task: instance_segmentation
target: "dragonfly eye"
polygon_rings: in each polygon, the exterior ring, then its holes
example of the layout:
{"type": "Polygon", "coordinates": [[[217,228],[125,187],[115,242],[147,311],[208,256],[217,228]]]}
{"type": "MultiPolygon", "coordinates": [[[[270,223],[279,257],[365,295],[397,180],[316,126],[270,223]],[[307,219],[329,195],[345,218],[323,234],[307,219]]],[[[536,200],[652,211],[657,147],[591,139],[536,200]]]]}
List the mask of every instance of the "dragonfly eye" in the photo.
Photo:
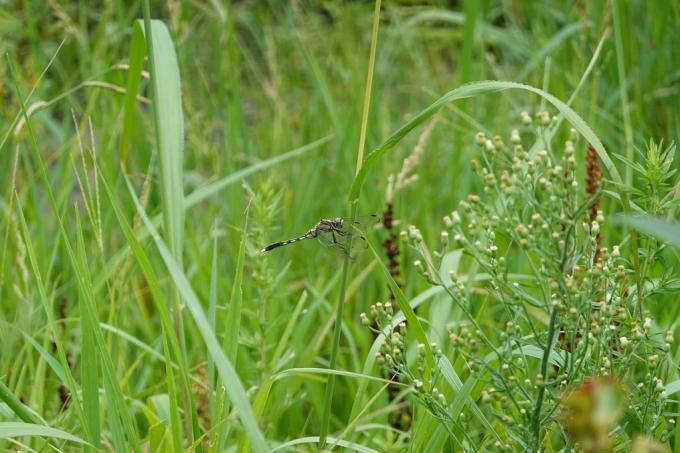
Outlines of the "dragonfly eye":
{"type": "Polygon", "coordinates": [[[343,219],[339,217],[336,217],[334,220],[337,225],[342,225],[343,223],[343,219]]]}

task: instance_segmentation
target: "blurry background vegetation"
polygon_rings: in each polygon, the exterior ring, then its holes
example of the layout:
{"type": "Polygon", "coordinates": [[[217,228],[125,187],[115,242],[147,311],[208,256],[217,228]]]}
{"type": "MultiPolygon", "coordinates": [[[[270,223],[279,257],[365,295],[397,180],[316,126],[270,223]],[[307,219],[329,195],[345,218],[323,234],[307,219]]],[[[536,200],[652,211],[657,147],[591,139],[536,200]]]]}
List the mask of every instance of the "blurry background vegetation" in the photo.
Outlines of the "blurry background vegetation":
{"type": "MultiPolygon", "coordinates": [[[[214,226],[224,231],[218,242],[217,317],[224,318],[231,290],[246,205],[252,200],[245,272],[238,369],[246,389],[257,388],[279,368],[326,366],[340,271],[337,258],[316,244],[303,243],[271,254],[264,263],[253,253],[267,242],[301,234],[322,217],[346,215],[346,195],[353,178],[367,68],[373,2],[168,0],[151,3],[151,16],[165,21],[175,45],[181,74],[185,129],[184,188],[186,195],[209,182],[332,134],[332,139],[320,147],[247,178],[250,190],[234,184],[188,211],[185,226],[185,270],[202,301],[209,295],[214,226]],[[272,363],[279,340],[300,297],[306,297],[280,363],[272,363]]],[[[79,433],[73,413],[60,411],[59,381],[26,336],[52,351],[34,279],[17,223],[16,200],[20,200],[56,316],[65,318],[63,335],[75,370],[79,360],[78,296],[73,273],[57,236],[55,220],[28,146],[28,129],[12,130],[20,108],[5,55],[15,63],[17,84],[24,94],[36,88],[25,104],[48,103],[32,115],[32,126],[53,187],[75,239],[74,209],[81,211],[88,264],[94,278],[106,275],[104,265],[124,244],[124,237],[103,194],[101,212],[102,248],[97,243],[96,228],[85,217],[73,159],[80,152],[72,114],[89,143],[90,120],[98,162],[132,220],[134,209],[121,176],[123,163],[140,193],[154,147],[153,121],[146,104],[140,104],[130,152],[121,164],[122,95],[103,82],[124,88],[132,22],[142,16],[139,1],[0,1],[0,124],[2,131],[0,197],[2,249],[0,283],[0,378],[27,404],[57,428],[79,433]]],[[[432,1],[383,1],[367,143],[368,151],[443,93],[469,81],[489,79],[516,81],[540,87],[566,102],[582,76],[601,37],[608,34],[595,69],[572,105],[597,133],[610,153],[625,155],[631,146],[643,149],[649,139],[675,141],[680,130],[680,38],[680,4],[676,1],[432,1]]],[[[520,112],[543,110],[538,97],[510,90],[463,101],[445,108],[425,147],[416,184],[397,194],[394,213],[403,226],[415,222],[431,242],[440,235],[441,218],[478,187],[469,166],[476,131],[505,136],[519,123],[520,112]]],[[[100,318],[160,352],[159,323],[140,273],[133,260],[118,266],[95,294],[100,318]]],[[[291,378],[275,388],[259,422],[268,439],[281,440],[318,434],[324,387],[322,379],[291,378]]],[[[362,274],[367,258],[354,268],[339,368],[359,372],[373,338],[359,323],[359,313],[388,296],[384,281],[375,270],[362,274]]],[[[106,336],[126,396],[145,405],[149,396],[166,393],[163,361],[146,360],[146,353],[119,335],[106,336]]],[[[387,179],[417,143],[418,134],[411,134],[368,180],[362,195],[362,213],[382,213],[387,179]]],[[[331,431],[345,427],[357,383],[349,379],[338,379],[331,431]]],[[[186,327],[190,373],[205,382],[205,349],[191,322],[186,327]]],[[[157,158],[153,168],[147,212],[159,212],[157,158]]],[[[402,270],[407,297],[413,297],[425,287],[405,265],[402,270]]],[[[388,448],[389,434],[383,431],[355,439],[376,449],[388,448]]],[[[675,309],[649,307],[666,326],[675,309]]],[[[149,247],[165,288],[170,282],[153,249],[149,247]]],[[[371,409],[372,421],[385,424],[386,416],[377,412],[386,399],[371,409]]],[[[607,215],[619,208],[610,198],[603,203],[607,215]]],[[[576,155],[581,163],[586,147],[581,142],[576,155]]],[[[620,233],[613,227],[604,234],[616,238],[620,233]]],[[[150,96],[146,80],[139,95],[150,96]]],[[[418,315],[434,316],[425,305],[418,315]]],[[[143,436],[147,422],[138,421],[143,436]]],[[[218,338],[225,329],[218,320],[218,338]]]]}

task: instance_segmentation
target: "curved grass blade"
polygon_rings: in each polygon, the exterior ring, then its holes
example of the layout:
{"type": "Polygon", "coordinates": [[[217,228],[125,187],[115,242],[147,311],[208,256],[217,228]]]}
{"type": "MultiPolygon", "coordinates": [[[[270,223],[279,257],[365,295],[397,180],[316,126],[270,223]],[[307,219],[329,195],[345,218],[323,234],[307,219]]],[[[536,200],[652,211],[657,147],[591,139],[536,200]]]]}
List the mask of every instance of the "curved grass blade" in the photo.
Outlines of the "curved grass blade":
{"type": "Polygon", "coordinates": [[[244,387],[235,369],[222,350],[198,299],[184,272],[174,260],[170,251],[158,234],[139,201],[129,181],[126,180],[131,196],[140,215],[151,235],[170,275],[173,279],[186,304],[211,355],[227,392],[236,410],[251,443],[255,451],[260,452],[269,451],[265,438],[258,426],[244,387]]]}
{"type": "Polygon", "coordinates": [[[28,423],[16,422],[0,422],[0,439],[5,439],[30,436],[43,437],[59,439],[78,443],[88,445],[86,441],[77,436],[61,430],[47,426],[28,423]]]}
{"type": "MultiPolygon", "coordinates": [[[[378,451],[362,445],[328,436],[325,439],[327,443],[333,444],[345,448],[364,453],[379,453],[378,451]]],[[[272,450],[273,452],[280,451],[284,451],[290,448],[298,445],[313,444],[318,444],[321,439],[319,436],[309,436],[311,437],[298,438],[279,445],[272,450]]]]}
{"type": "MultiPolygon", "coordinates": [[[[520,83],[505,81],[483,81],[467,84],[450,91],[441,97],[401,127],[380,146],[367,155],[363,165],[353,181],[348,200],[352,202],[357,199],[363,184],[368,174],[381,158],[396,146],[408,133],[427,120],[446,104],[457,100],[474,97],[484,94],[503,91],[511,89],[517,89],[538,94],[554,106],[575,129],[594,147],[612,179],[618,183],[622,182],[619,172],[598,137],[584,120],[568,105],[554,96],[540,89],[520,83]]],[[[628,198],[622,193],[622,201],[624,208],[628,209],[628,198]]]]}
{"type": "Polygon", "coordinates": [[[23,403],[4,383],[1,379],[0,382],[0,401],[3,401],[12,412],[23,421],[29,423],[47,425],[47,423],[41,416],[28,406],[23,403]]]}

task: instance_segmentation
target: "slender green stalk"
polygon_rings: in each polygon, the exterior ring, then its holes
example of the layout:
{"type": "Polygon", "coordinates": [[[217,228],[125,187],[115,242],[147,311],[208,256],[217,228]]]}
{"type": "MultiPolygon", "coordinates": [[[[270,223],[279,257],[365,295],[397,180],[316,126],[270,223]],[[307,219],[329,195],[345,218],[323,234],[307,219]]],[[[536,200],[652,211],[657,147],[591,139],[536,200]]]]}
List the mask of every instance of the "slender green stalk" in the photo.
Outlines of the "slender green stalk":
{"type": "Polygon", "coordinates": [[[534,433],[534,452],[540,452],[540,421],[542,406],[545,394],[547,370],[549,362],[549,358],[552,347],[555,334],[557,315],[557,309],[553,307],[549,325],[547,343],[543,355],[541,365],[541,373],[543,377],[543,383],[540,385],[532,420],[532,430],[534,433]]]}
{"type": "MultiPolygon", "coordinates": [[[[173,51],[163,51],[163,39],[154,45],[154,32],[159,31],[157,25],[152,29],[149,1],[145,0],[142,4],[143,8],[143,18],[150,73],[156,141],[160,158],[160,185],[163,210],[164,230],[171,251],[176,262],[182,267],[183,255],[184,197],[182,183],[183,129],[179,72],[173,51]]],[[[190,445],[200,436],[200,432],[191,388],[187,379],[182,379],[181,394],[184,413],[184,425],[190,445]]],[[[187,351],[181,306],[182,302],[177,286],[172,286],[171,294],[175,327],[183,363],[188,363],[187,351]]],[[[196,448],[202,450],[200,444],[196,448]]]]}
{"type": "MultiPolygon", "coordinates": [[[[633,135],[628,102],[625,65],[623,50],[623,43],[621,17],[622,12],[620,9],[619,0],[612,1],[615,42],[619,83],[619,93],[624,126],[625,152],[626,157],[630,162],[634,162],[633,135]]],[[[638,248],[638,239],[636,231],[630,230],[631,252],[631,256],[635,273],[637,310],[641,321],[643,316],[642,279],[640,268],[638,248]]],[[[626,165],[625,180],[626,188],[622,189],[623,191],[632,186],[633,170],[632,166],[626,165]]],[[[625,200],[622,193],[622,200],[626,211],[631,212],[627,199],[627,194],[625,200]]]]}
{"type": "MultiPolygon", "coordinates": [[[[359,175],[364,159],[364,152],[371,95],[379,26],[381,4],[381,0],[376,0],[375,4],[370,52],[366,86],[362,114],[362,120],[355,175],[359,175]]],[[[335,320],[333,339],[329,368],[335,369],[338,355],[340,338],[342,331],[344,304],[349,275],[350,257],[346,256],[343,264],[341,285],[335,320]]],[[[324,449],[329,430],[330,418],[335,381],[335,375],[331,374],[328,378],[324,400],[324,409],[319,439],[320,448],[324,449]]],[[[358,198],[352,202],[350,219],[353,224],[357,214],[358,206],[358,198]]],[[[349,237],[348,249],[351,250],[352,237],[349,237]]]]}

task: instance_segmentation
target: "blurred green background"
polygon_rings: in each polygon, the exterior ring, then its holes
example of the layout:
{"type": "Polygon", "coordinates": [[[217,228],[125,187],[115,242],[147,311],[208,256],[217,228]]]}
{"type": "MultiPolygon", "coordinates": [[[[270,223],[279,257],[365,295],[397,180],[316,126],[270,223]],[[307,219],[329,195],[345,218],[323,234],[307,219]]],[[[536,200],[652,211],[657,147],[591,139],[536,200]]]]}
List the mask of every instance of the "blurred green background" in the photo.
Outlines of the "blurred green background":
{"type": "MultiPolygon", "coordinates": [[[[324,145],[246,178],[249,189],[235,183],[187,211],[183,267],[204,306],[210,295],[214,227],[222,231],[217,243],[217,333],[222,340],[246,206],[250,205],[238,370],[246,389],[254,391],[282,367],[326,367],[339,279],[339,261],[317,244],[304,243],[278,250],[262,261],[254,253],[266,243],[302,234],[320,218],[347,214],[347,192],[354,177],[374,7],[372,2],[167,0],[151,2],[151,17],[164,20],[174,42],[181,76],[185,127],[184,194],[272,157],[332,135],[324,145]],[[281,356],[274,353],[300,299],[302,307],[281,356]]],[[[17,120],[21,111],[14,84],[26,95],[35,137],[69,232],[76,238],[75,210],[80,211],[88,267],[97,286],[95,297],[100,320],[126,332],[161,353],[160,325],[143,278],[132,256],[110,269],[105,266],[126,242],[106,197],[101,194],[100,223],[88,221],[77,176],[93,173],[81,169],[73,116],[90,148],[90,127],[101,172],[117,193],[131,222],[135,212],[122,176],[123,167],[140,194],[150,167],[148,213],[157,213],[161,206],[153,118],[147,104],[139,102],[129,155],[121,162],[122,107],[133,21],[143,16],[139,1],[0,1],[0,123],[2,131],[0,189],[2,268],[0,276],[0,378],[27,404],[57,428],[79,433],[72,409],[60,409],[59,381],[26,335],[53,354],[35,279],[17,221],[17,205],[21,204],[54,314],[61,319],[62,337],[75,370],[80,360],[78,293],[74,274],[57,233],[57,223],[29,147],[29,133],[17,120]],[[9,71],[8,60],[16,66],[15,82],[9,71]]],[[[366,148],[370,150],[442,94],[467,82],[489,79],[515,81],[542,88],[564,101],[569,100],[603,36],[604,45],[592,72],[571,105],[594,130],[610,153],[624,155],[631,146],[643,149],[649,139],[675,141],[680,130],[680,38],[680,3],[676,1],[383,1],[366,148]]],[[[470,99],[445,107],[426,142],[416,183],[396,195],[393,208],[402,228],[414,222],[432,244],[439,238],[442,218],[479,185],[470,169],[475,132],[507,136],[520,122],[520,113],[546,109],[538,97],[514,90],[470,99]]],[[[269,439],[281,441],[318,433],[324,386],[318,379],[292,378],[274,389],[259,423],[269,439]]],[[[360,372],[373,337],[359,324],[359,313],[388,294],[384,281],[367,258],[359,259],[351,276],[339,368],[360,372]]],[[[107,330],[106,338],[125,395],[143,406],[151,396],[166,393],[163,361],[153,361],[132,342],[107,330]]],[[[397,172],[419,139],[416,130],[370,175],[362,193],[361,214],[384,212],[387,175],[397,172]]],[[[185,327],[190,375],[205,383],[206,352],[195,325],[188,321],[185,327]]],[[[357,382],[340,378],[337,385],[331,431],[345,427],[357,382]]],[[[408,298],[427,287],[408,269],[409,253],[402,254],[402,278],[408,298]]],[[[390,433],[355,435],[355,440],[380,450],[392,448],[390,433]]],[[[153,247],[145,241],[165,290],[172,283],[153,247]]],[[[649,306],[666,323],[676,311],[649,306]]],[[[619,208],[607,198],[602,205],[609,215],[619,208]]],[[[435,305],[418,313],[425,318],[437,316],[435,305]]],[[[144,78],[139,95],[150,97],[148,82],[144,78]]],[[[137,420],[142,437],[151,422],[137,420]]],[[[377,403],[373,420],[385,420],[377,403]]],[[[579,162],[584,158],[585,144],[577,146],[579,162]]],[[[620,232],[613,227],[604,237],[617,238],[620,232]]],[[[373,240],[385,240],[378,230],[373,240]]]]}

